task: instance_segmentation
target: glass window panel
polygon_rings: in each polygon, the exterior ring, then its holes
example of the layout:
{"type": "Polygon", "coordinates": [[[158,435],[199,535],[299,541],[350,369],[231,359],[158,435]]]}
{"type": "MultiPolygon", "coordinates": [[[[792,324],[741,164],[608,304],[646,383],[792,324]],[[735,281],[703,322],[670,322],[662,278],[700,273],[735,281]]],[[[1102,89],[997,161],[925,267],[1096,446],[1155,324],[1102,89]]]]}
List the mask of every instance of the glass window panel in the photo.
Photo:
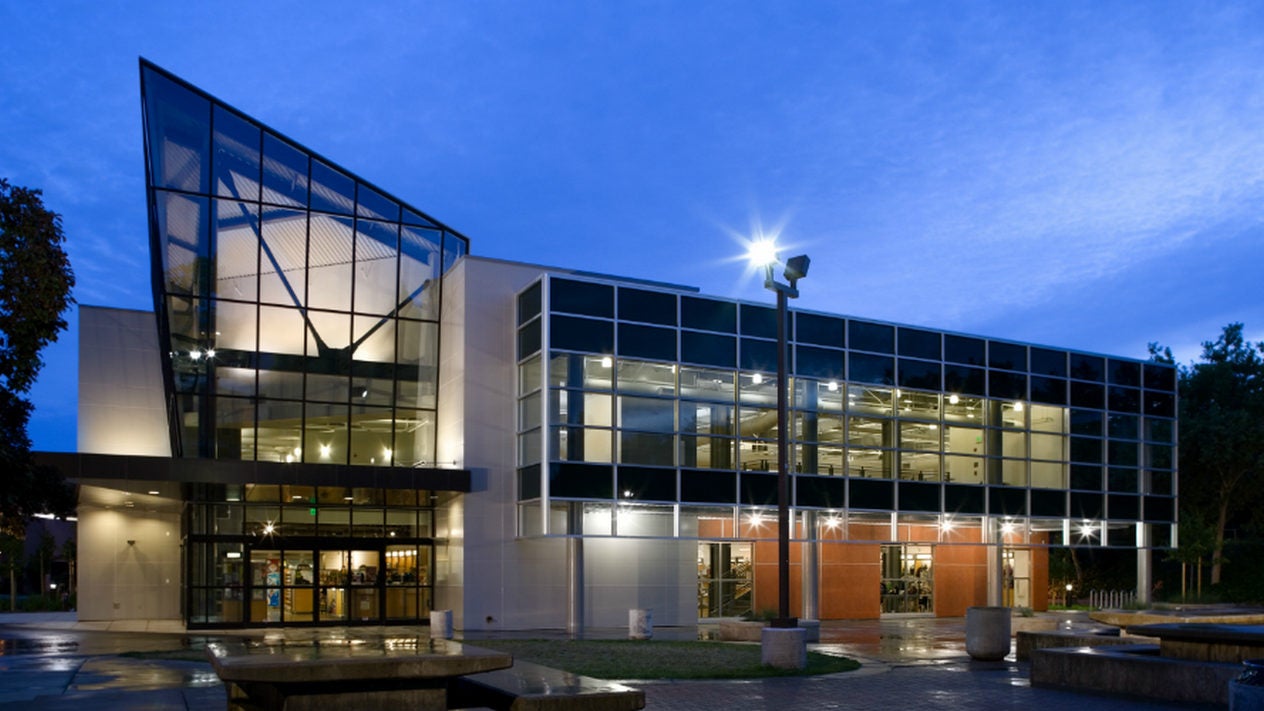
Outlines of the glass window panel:
{"type": "Polygon", "coordinates": [[[518,437],[518,466],[538,464],[542,461],[542,435],[539,429],[525,432],[518,437]]]}
{"type": "MultiPolygon", "coordinates": [[[[835,476],[843,474],[845,470],[846,452],[845,448],[822,445],[818,445],[816,455],[817,461],[815,469],[818,474],[835,476]]],[[[805,473],[813,473],[806,469],[805,469],[805,473]]]]}
{"type": "Polygon", "coordinates": [[[616,373],[617,388],[622,392],[646,393],[670,397],[675,394],[676,365],[672,364],[656,363],[624,359],[620,359],[617,364],[616,373]]]}
{"type": "Polygon", "coordinates": [[[554,353],[549,365],[549,385],[556,387],[581,388],[585,390],[612,390],[614,382],[614,359],[608,356],[595,356],[564,354],[554,353]]]}
{"type": "Polygon", "coordinates": [[[1031,411],[1030,416],[1030,425],[1032,430],[1065,434],[1067,430],[1067,412],[1065,408],[1034,404],[1029,406],[1031,411]]]}
{"type": "Polygon", "coordinates": [[[185,196],[159,191],[155,195],[159,233],[164,245],[164,267],[168,292],[179,294],[202,295],[210,288],[207,283],[210,250],[208,202],[205,198],[185,196]]]}
{"type": "Polygon", "coordinates": [[[737,329],[737,305],[733,303],[689,296],[682,296],[680,305],[681,311],[681,325],[688,328],[729,333],[735,333],[737,329]]]}
{"type": "Polygon", "coordinates": [[[1103,436],[1104,420],[1104,413],[1098,411],[1082,410],[1071,410],[1070,416],[1071,424],[1071,430],[1072,434],[1089,435],[1099,437],[1103,436]]]}
{"type": "Polygon", "coordinates": [[[899,383],[901,387],[939,390],[941,386],[941,364],[900,358],[899,363],[899,383]]]}
{"type": "Polygon", "coordinates": [[[668,434],[623,431],[619,433],[620,443],[620,462],[626,464],[633,464],[659,466],[674,466],[675,439],[674,435],[668,434]]]}
{"type": "Polygon", "coordinates": [[[1091,490],[1101,490],[1103,485],[1102,470],[1101,466],[1075,465],[1071,465],[1070,470],[1070,485],[1072,489],[1091,490]]]}
{"type": "Polygon", "coordinates": [[[741,374],[739,384],[740,388],[739,399],[741,403],[754,403],[767,405],[775,407],[777,400],[777,378],[757,373],[750,374],[741,374]]]}
{"type": "Polygon", "coordinates": [[[356,187],[357,205],[357,213],[358,217],[394,222],[400,221],[400,206],[392,199],[381,194],[363,183],[359,183],[356,187]]]}
{"type": "Polygon", "coordinates": [[[405,226],[400,233],[399,270],[399,289],[396,301],[400,306],[399,315],[405,317],[432,320],[438,320],[438,283],[442,234],[436,230],[405,226]]]}
{"type": "Polygon", "coordinates": [[[303,373],[289,372],[274,370],[264,370],[259,372],[258,390],[261,397],[270,398],[299,400],[303,398],[303,373]]]}
{"type": "Polygon", "coordinates": [[[1105,409],[1105,389],[1101,385],[1071,381],[1070,386],[1070,402],[1073,407],[1079,407],[1099,409],[1105,409]]]}
{"type": "Polygon", "coordinates": [[[1071,437],[1070,442],[1070,453],[1072,461],[1091,463],[1102,463],[1103,459],[1102,452],[1102,440],[1079,437],[1071,437]]]}
{"type": "Polygon", "coordinates": [[[803,413],[797,411],[794,415],[794,428],[793,437],[799,440],[824,442],[840,444],[844,442],[844,429],[845,418],[838,416],[821,415],[815,412],[803,413]]]}
{"type": "Polygon", "coordinates": [[[385,315],[393,313],[396,307],[396,281],[398,228],[396,224],[362,220],[356,220],[354,287],[354,310],[358,312],[385,315]]]}
{"type": "Polygon", "coordinates": [[[837,380],[820,381],[797,378],[793,384],[793,403],[796,408],[824,412],[842,412],[843,404],[845,389],[837,380]]]}
{"type": "Polygon", "coordinates": [[[540,314],[542,306],[542,285],[538,280],[518,295],[518,318],[517,322],[519,326],[533,319],[540,314]]]}
{"type": "Polygon", "coordinates": [[[1067,382],[1063,380],[1033,376],[1031,380],[1031,398],[1036,401],[1054,404],[1067,404],[1067,382]]]}
{"type": "Polygon", "coordinates": [[[987,382],[985,369],[961,366],[945,365],[944,370],[944,390],[952,393],[985,395],[987,382]]]}
{"type": "Polygon", "coordinates": [[[351,401],[357,405],[376,405],[389,406],[394,402],[393,391],[392,366],[388,364],[370,363],[353,360],[352,365],[351,390],[351,401]]]}
{"type": "Polygon", "coordinates": [[[1031,373],[1062,378],[1067,377],[1067,352],[1034,347],[1030,350],[1031,368],[1031,373]]]}
{"type": "Polygon", "coordinates": [[[1176,415],[1175,406],[1175,396],[1169,393],[1162,393],[1147,391],[1144,396],[1145,412],[1148,415],[1162,417],[1173,417],[1176,415]]]}
{"type": "Polygon", "coordinates": [[[895,383],[894,358],[853,352],[848,356],[849,366],[848,371],[850,380],[856,382],[891,385],[895,383]]]}
{"type": "Polygon", "coordinates": [[[1026,347],[1016,344],[991,341],[989,345],[989,367],[1023,371],[1027,370],[1027,358],[1026,347]]]}
{"type": "MultiPolygon", "coordinates": [[[[741,338],[740,343],[740,352],[739,367],[744,370],[754,370],[769,373],[775,373],[778,367],[777,356],[777,345],[775,341],[765,341],[746,338],[741,338]]],[[[793,371],[792,364],[788,364],[788,368],[793,371]]]]}
{"type": "Polygon", "coordinates": [[[979,457],[960,457],[956,455],[950,454],[944,456],[944,481],[956,483],[983,483],[983,459],[979,457]]]}
{"type": "Polygon", "coordinates": [[[395,321],[398,332],[396,346],[397,378],[397,403],[400,407],[432,408],[436,407],[438,343],[438,324],[402,320],[395,321]]]}
{"type": "Polygon", "coordinates": [[[1141,363],[1111,359],[1108,363],[1108,380],[1111,384],[1137,387],[1141,387],[1141,363]]]}
{"type": "Polygon", "coordinates": [[[904,480],[917,481],[938,481],[940,477],[940,457],[938,453],[920,452],[900,452],[901,469],[900,478],[904,480]]]}
{"type": "Polygon", "coordinates": [[[735,440],[726,437],[681,435],[680,439],[681,445],[681,456],[680,465],[686,467],[709,469],[735,469],[734,450],[735,440]]]}
{"type": "Polygon", "coordinates": [[[755,437],[767,439],[777,439],[777,409],[771,408],[741,407],[740,412],[739,432],[742,437],[755,437]]]}
{"type": "Polygon", "coordinates": [[[540,410],[541,396],[540,392],[536,392],[519,400],[519,407],[518,430],[524,430],[533,429],[539,427],[542,423],[542,419],[540,410]]]}
{"type": "Polygon", "coordinates": [[[681,396],[698,399],[732,402],[735,397],[735,384],[736,376],[732,370],[719,370],[685,366],[681,366],[679,370],[680,379],[679,383],[681,396]]]}
{"type": "Polygon", "coordinates": [[[940,395],[932,393],[927,393],[904,390],[898,390],[896,404],[901,417],[930,420],[938,420],[940,416],[940,395]]]}
{"type": "Polygon", "coordinates": [[[346,215],[354,215],[354,206],[355,183],[352,178],[333,167],[318,160],[313,159],[311,165],[311,209],[346,215]]]}
{"type": "Polygon", "coordinates": [[[348,413],[346,405],[342,405],[307,403],[305,409],[303,461],[311,463],[324,463],[341,464],[346,463],[348,455],[348,413]]]}
{"type": "Polygon", "coordinates": [[[1151,417],[1146,419],[1146,439],[1151,441],[1164,442],[1173,442],[1173,422],[1169,420],[1158,419],[1151,417]]]}
{"type": "Polygon", "coordinates": [[[677,350],[676,330],[672,329],[620,323],[618,327],[618,354],[623,355],[664,360],[676,360],[677,350]]]}
{"type": "Polygon", "coordinates": [[[739,468],[745,471],[773,472],[777,470],[778,451],[776,441],[763,441],[759,442],[739,441],[739,468]]]}
{"type": "Polygon", "coordinates": [[[254,205],[217,199],[214,204],[215,210],[215,296],[252,302],[256,299],[259,255],[259,223],[258,208],[254,205]]]}
{"type": "Polygon", "coordinates": [[[1146,446],[1147,452],[1147,466],[1157,469],[1172,469],[1174,464],[1173,450],[1170,446],[1162,445],[1150,444],[1146,446]]]}
{"type": "MultiPolygon", "coordinates": [[[[1001,476],[1000,483],[1007,486],[1027,486],[1027,462],[1023,460],[1005,459],[1000,461],[1000,472],[1001,476]]],[[[991,460],[994,465],[996,460],[991,460]]]]}
{"type": "Polygon", "coordinates": [[[850,385],[847,389],[848,410],[853,412],[888,416],[894,414],[894,398],[892,389],[850,385]]]}
{"type": "Polygon", "coordinates": [[[1144,385],[1148,389],[1172,392],[1176,390],[1176,370],[1173,366],[1154,363],[1145,363],[1143,367],[1144,371],[1144,385]]]}
{"type": "Polygon", "coordinates": [[[393,442],[393,423],[391,410],[387,408],[379,408],[365,407],[353,404],[351,408],[350,425],[350,464],[355,465],[378,466],[391,466],[396,458],[393,442]]]}
{"type": "Polygon", "coordinates": [[[1066,476],[1066,465],[1061,462],[1054,462],[1032,461],[1031,466],[1031,485],[1037,488],[1062,489],[1067,487],[1066,476]]]}
{"type": "Polygon", "coordinates": [[[152,181],[156,187],[172,188],[191,192],[208,193],[210,184],[210,131],[211,105],[208,100],[149,68],[142,68],[142,79],[145,104],[145,123],[149,131],[149,164],[152,181]]]}
{"type": "Polygon", "coordinates": [[[841,348],[846,345],[845,332],[845,320],[840,318],[796,312],[794,317],[796,325],[796,340],[800,343],[809,343],[817,345],[841,348]]]}
{"type": "Polygon", "coordinates": [[[1027,377],[1023,374],[998,371],[989,371],[989,394],[995,398],[1022,400],[1026,399],[1027,391],[1027,377]]]}
{"type": "Polygon", "coordinates": [[[1113,465],[1134,466],[1138,466],[1138,445],[1133,442],[1112,441],[1108,442],[1108,462],[1113,465]]]}
{"type": "MultiPolygon", "coordinates": [[[[740,308],[741,334],[762,338],[777,339],[777,310],[768,307],[743,304],[740,308]]],[[[787,336],[792,339],[792,335],[787,336]]]]}
{"type": "Polygon", "coordinates": [[[255,458],[255,442],[254,401],[250,399],[218,397],[216,401],[215,459],[251,461],[255,458]]]}
{"type": "Polygon", "coordinates": [[[1065,459],[1065,438],[1058,435],[1033,433],[1030,440],[1031,444],[1031,457],[1034,459],[1061,460],[1065,459]]]}
{"type": "Polygon", "coordinates": [[[1070,356],[1070,367],[1071,377],[1076,379],[1101,382],[1104,378],[1105,360],[1099,357],[1073,353],[1070,356]]]}
{"type": "Polygon", "coordinates": [[[982,428],[947,425],[944,428],[944,451],[948,453],[981,455],[986,453],[982,428]]]}
{"type": "Polygon", "coordinates": [[[612,322],[588,318],[554,315],[550,317],[551,333],[551,343],[554,348],[599,353],[614,353],[614,334],[612,322]]]}
{"type": "Polygon", "coordinates": [[[848,474],[853,477],[890,479],[892,475],[892,452],[866,449],[848,448],[848,474]]]}
{"type": "Polygon", "coordinates": [[[867,417],[851,416],[848,420],[847,440],[850,445],[860,447],[895,447],[894,433],[895,429],[893,420],[867,417]]]}
{"type": "Polygon", "coordinates": [[[983,414],[984,400],[980,398],[951,394],[943,399],[944,415],[945,422],[957,422],[965,424],[974,423],[983,424],[983,414]]]}
{"type": "Polygon", "coordinates": [[[636,321],[674,326],[677,322],[676,296],[673,294],[620,287],[618,291],[618,316],[621,320],[636,321]]]}
{"type": "Polygon", "coordinates": [[[836,381],[842,380],[844,376],[845,356],[844,352],[804,346],[799,346],[795,348],[794,372],[799,375],[820,378],[832,379],[836,381]]]}
{"type": "Polygon", "coordinates": [[[553,277],[550,281],[550,311],[554,313],[568,313],[607,318],[614,318],[614,289],[611,285],[577,281],[553,277]]]}
{"type": "Polygon", "coordinates": [[[731,368],[735,368],[737,364],[736,351],[736,341],[735,337],[686,331],[680,333],[681,347],[681,361],[731,368]]]}
{"type": "Polygon", "coordinates": [[[1028,456],[1026,434],[1022,432],[1003,431],[1001,434],[1001,454],[1006,457],[1022,457],[1024,458],[1028,456]]]}
{"type": "Polygon", "coordinates": [[[941,447],[940,438],[941,431],[937,424],[921,422],[900,422],[900,441],[899,446],[903,449],[908,449],[926,451],[940,451],[941,447]]]}
{"type": "MultiPolygon", "coordinates": [[[[551,422],[578,425],[608,427],[613,425],[612,405],[613,399],[610,395],[569,390],[550,391],[551,422]]],[[[659,401],[669,403],[672,401],[659,401]]]]}
{"type": "Polygon", "coordinates": [[[1135,469],[1128,469],[1112,467],[1108,470],[1107,482],[1109,491],[1137,492],[1139,483],[1139,472],[1135,469]]]}
{"type": "Polygon", "coordinates": [[[350,336],[352,323],[350,314],[319,311],[308,311],[307,316],[310,326],[307,335],[307,355],[321,359],[321,369],[336,369],[344,366],[339,365],[339,354],[334,352],[351,344],[350,336]]]}
{"type": "Polygon", "coordinates": [[[256,446],[256,460],[261,461],[284,462],[302,461],[302,403],[261,399],[258,404],[258,422],[256,446]]]}
{"type": "Polygon", "coordinates": [[[354,224],[351,219],[313,213],[311,217],[309,227],[310,237],[308,274],[313,286],[309,291],[307,304],[311,307],[343,311],[350,311],[353,267],[354,224]]]}
{"type": "Polygon", "coordinates": [[[619,406],[619,424],[620,428],[657,432],[675,432],[675,404],[674,400],[637,397],[622,395],[618,398],[619,406]]]}
{"type": "Polygon", "coordinates": [[[853,320],[849,322],[849,336],[848,340],[851,349],[890,354],[894,354],[894,344],[895,330],[893,326],[853,320]]]}
{"type": "Polygon", "coordinates": [[[519,394],[529,393],[542,387],[542,367],[541,358],[537,355],[519,365],[519,394]]]}
{"type": "Polygon", "coordinates": [[[252,201],[259,201],[260,153],[260,130],[259,126],[227,110],[218,104],[214,108],[214,158],[213,162],[217,195],[252,201]]]}
{"type": "Polygon", "coordinates": [[[1133,415],[1128,415],[1112,413],[1107,416],[1107,427],[1108,435],[1113,438],[1130,439],[1139,439],[1140,417],[1133,415]]]}
{"type": "Polygon", "coordinates": [[[266,203],[297,207],[306,207],[308,200],[308,155],[270,133],[265,132],[264,137],[263,170],[263,188],[262,199],[266,203]]]}
{"type": "Polygon", "coordinates": [[[261,301],[294,307],[306,304],[306,271],[307,227],[306,213],[292,210],[270,208],[264,211],[257,271],[259,275],[259,297],[261,301]]]}
{"type": "Polygon", "coordinates": [[[1135,389],[1118,387],[1111,387],[1109,390],[1109,409],[1117,411],[1130,412],[1140,412],[1140,391],[1135,389]]]}
{"type": "Polygon", "coordinates": [[[898,333],[899,341],[899,355],[907,357],[935,360],[941,360],[941,338],[940,333],[908,328],[900,328],[898,333]]]}
{"type": "Polygon", "coordinates": [[[236,351],[253,352],[257,349],[256,306],[252,303],[241,303],[225,301],[219,301],[214,303],[215,313],[215,335],[214,348],[220,351],[236,351]]]}
{"type": "Polygon", "coordinates": [[[371,371],[376,377],[389,379],[393,372],[389,366],[383,367],[383,364],[392,364],[396,356],[396,321],[388,317],[364,316],[353,316],[353,327],[354,343],[359,344],[354,348],[353,355],[356,363],[360,364],[369,363],[371,371]]]}
{"type": "Polygon", "coordinates": [[[612,461],[613,448],[612,443],[613,431],[606,429],[571,427],[551,427],[550,432],[553,439],[550,444],[552,458],[564,461],[571,461],[608,463],[612,461]]]}
{"type": "Polygon", "coordinates": [[[951,362],[969,365],[981,366],[986,364],[985,356],[986,348],[985,342],[981,339],[945,334],[944,339],[944,359],[951,362]]]}
{"type": "Polygon", "coordinates": [[[443,272],[449,270],[456,260],[468,253],[468,240],[448,232],[444,232],[443,239],[443,272]]]}

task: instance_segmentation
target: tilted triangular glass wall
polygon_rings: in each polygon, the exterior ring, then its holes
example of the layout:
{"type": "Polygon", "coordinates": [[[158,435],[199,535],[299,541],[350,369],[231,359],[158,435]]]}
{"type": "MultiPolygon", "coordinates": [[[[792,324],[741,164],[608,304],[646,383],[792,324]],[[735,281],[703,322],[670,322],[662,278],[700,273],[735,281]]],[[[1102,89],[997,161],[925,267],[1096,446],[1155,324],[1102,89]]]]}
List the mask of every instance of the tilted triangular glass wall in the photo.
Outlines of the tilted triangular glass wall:
{"type": "Polygon", "coordinates": [[[146,144],[146,175],[156,313],[165,347],[165,370],[174,453],[185,457],[386,466],[430,466],[434,464],[441,275],[469,248],[467,238],[159,68],[141,60],[141,85],[146,144]]]}

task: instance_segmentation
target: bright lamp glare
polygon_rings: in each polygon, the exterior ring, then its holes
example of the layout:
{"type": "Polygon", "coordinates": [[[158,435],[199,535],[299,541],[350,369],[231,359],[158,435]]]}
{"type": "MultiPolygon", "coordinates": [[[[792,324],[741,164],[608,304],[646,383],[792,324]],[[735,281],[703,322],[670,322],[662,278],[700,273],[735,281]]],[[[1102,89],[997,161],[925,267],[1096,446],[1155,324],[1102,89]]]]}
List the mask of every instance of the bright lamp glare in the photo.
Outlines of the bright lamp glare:
{"type": "Polygon", "coordinates": [[[759,267],[777,263],[777,248],[775,243],[771,240],[760,240],[751,243],[748,252],[748,259],[752,265],[759,267]]]}

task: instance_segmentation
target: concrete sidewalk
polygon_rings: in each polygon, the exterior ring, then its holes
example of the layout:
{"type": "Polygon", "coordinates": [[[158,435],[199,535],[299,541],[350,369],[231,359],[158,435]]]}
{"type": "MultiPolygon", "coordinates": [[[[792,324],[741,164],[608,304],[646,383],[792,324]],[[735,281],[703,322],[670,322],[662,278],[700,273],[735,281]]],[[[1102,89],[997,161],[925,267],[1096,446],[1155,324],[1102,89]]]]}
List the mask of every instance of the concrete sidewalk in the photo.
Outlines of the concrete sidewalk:
{"type": "MultiPolygon", "coordinates": [[[[964,653],[964,619],[905,618],[876,620],[827,622],[822,625],[822,643],[814,648],[859,659],[865,666],[855,672],[825,676],[738,681],[674,682],[626,682],[645,690],[649,709],[685,711],[731,708],[754,709],[876,709],[932,707],[939,708],[1073,708],[1077,711],[1130,711],[1198,708],[1190,706],[1034,688],[1027,681],[1027,665],[1014,662],[976,663],[964,653]]],[[[126,652],[201,649],[210,639],[234,636],[282,636],[287,639],[375,639],[429,634],[426,627],[306,628],[187,632],[178,621],[79,623],[72,613],[0,614],[0,709],[30,709],[111,711],[117,709],[225,709],[225,690],[208,663],[147,660],[118,656],[126,652]]],[[[696,638],[699,630],[691,628],[655,629],[655,638],[696,638]]],[[[626,637],[625,629],[590,630],[591,638],[626,637]]],[[[517,637],[563,637],[558,631],[513,634],[517,637]]]]}

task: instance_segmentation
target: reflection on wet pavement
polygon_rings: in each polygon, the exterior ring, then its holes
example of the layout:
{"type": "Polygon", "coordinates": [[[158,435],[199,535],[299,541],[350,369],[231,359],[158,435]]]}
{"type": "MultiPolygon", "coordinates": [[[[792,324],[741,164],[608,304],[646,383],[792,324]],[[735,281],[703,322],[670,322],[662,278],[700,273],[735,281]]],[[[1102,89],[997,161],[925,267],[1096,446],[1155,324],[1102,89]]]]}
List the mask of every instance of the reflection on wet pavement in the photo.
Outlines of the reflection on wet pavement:
{"type": "Polygon", "coordinates": [[[116,657],[92,658],[83,663],[70,688],[80,691],[95,691],[111,689],[130,689],[134,690],[182,687],[213,686],[221,682],[207,663],[189,662],[136,660],[116,657]]]}

